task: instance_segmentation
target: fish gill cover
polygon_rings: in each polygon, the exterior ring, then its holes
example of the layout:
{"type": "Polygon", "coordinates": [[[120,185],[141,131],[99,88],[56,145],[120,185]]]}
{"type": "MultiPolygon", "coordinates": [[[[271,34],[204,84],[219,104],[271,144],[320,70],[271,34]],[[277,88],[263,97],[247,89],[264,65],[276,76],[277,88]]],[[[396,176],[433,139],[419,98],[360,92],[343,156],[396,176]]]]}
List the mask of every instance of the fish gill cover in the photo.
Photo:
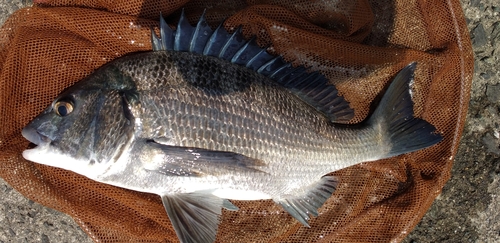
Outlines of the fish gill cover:
{"type": "Polygon", "coordinates": [[[240,210],[236,212],[224,211],[216,240],[222,242],[241,242],[243,238],[255,241],[295,242],[314,241],[360,241],[385,242],[392,239],[402,239],[419,220],[447,180],[460,135],[467,106],[472,69],[471,48],[458,2],[441,2],[425,3],[345,1],[326,5],[304,2],[294,5],[278,2],[273,5],[263,5],[258,2],[198,2],[181,3],[160,1],[125,5],[112,2],[101,5],[71,3],[72,7],[53,7],[67,4],[54,1],[39,7],[22,10],[12,17],[2,28],[1,40],[2,121],[5,126],[0,140],[2,148],[0,175],[18,190],[30,198],[72,215],[95,241],[139,241],[160,242],[177,240],[159,199],[154,195],[139,193],[97,183],[70,172],[27,162],[20,155],[29,143],[21,137],[20,130],[64,89],[112,59],[136,51],[151,50],[149,26],[158,26],[157,18],[160,11],[166,16],[173,16],[166,21],[175,26],[182,5],[192,24],[196,22],[205,8],[208,22],[214,29],[226,16],[225,28],[232,32],[240,25],[248,39],[254,34],[260,46],[272,46],[271,51],[282,55],[285,59],[323,73],[333,83],[355,112],[352,123],[360,122],[367,116],[372,102],[399,70],[414,60],[418,63],[413,86],[414,114],[435,125],[444,137],[443,142],[426,150],[376,162],[351,167],[331,174],[341,179],[335,194],[319,209],[320,216],[310,221],[311,228],[303,227],[280,208],[269,201],[232,201],[240,210]],[[434,26],[430,22],[447,23],[434,26]]]}

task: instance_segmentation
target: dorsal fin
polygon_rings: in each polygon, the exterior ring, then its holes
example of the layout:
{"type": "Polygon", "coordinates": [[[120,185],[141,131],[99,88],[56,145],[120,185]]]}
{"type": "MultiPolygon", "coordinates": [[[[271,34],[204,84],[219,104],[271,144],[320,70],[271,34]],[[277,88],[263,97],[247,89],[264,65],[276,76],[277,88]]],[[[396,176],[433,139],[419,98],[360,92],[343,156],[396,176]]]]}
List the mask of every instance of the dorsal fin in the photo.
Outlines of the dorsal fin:
{"type": "Polygon", "coordinates": [[[291,91],[304,101],[326,116],[331,122],[344,123],[353,118],[354,112],[344,98],[338,95],[338,91],[334,85],[330,84],[328,79],[319,72],[311,72],[303,66],[294,67],[280,56],[275,56],[268,53],[266,49],[258,46],[254,37],[247,41],[242,34],[241,27],[237,28],[232,34],[225,30],[222,23],[213,31],[206,22],[204,11],[195,27],[190,26],[183,9],[176,30],[172,30],[166,23],[164,19],[160,16],[160,38],[152,30],[152,45],[154,51],[185,51],[208,56],[213,56],[251,69],[267,77],[291,91]]]}

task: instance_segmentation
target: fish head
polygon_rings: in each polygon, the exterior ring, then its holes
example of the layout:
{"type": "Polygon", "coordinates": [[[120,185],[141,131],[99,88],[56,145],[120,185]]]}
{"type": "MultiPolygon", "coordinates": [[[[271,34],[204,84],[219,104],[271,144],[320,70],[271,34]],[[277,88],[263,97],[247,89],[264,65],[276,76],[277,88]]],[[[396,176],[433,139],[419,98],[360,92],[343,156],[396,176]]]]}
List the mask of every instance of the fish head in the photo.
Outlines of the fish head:
{"type": "Polygon", "coordinates": [[[64,91],[38,116],[22,129],[22,135],[37,147],[23,151],[23,157],[31,161],[72,171],[94,179],[110,168],[112,160],[117,160],[130,142],[133,136],[134,123],[126,113],[128,103],[124,101],[125,93],[129,93],[133,86],[128,86],[129,77],[125,76],[115,67],[111,65],[107,65],[64,91]]]}

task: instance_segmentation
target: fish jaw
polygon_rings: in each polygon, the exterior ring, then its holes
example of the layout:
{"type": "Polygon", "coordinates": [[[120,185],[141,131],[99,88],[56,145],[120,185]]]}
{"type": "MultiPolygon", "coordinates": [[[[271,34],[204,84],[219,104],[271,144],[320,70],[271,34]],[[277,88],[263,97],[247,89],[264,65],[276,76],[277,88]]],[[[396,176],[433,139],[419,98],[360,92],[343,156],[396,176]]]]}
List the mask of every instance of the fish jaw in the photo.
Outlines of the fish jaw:
{"type": "Polygon", "coordinates": [[[25,150],[22,152],[22,156],[27,160],[37,163],[72,171],[76,173],[81,174],[87,177],[92,178],[92,167],[90,161],[86,161],[82,159],[76,159],[71,157],[56,150],[52,147],[48,145],[44,146],[39,146],[34,148],[25,150]]]}
{"type": "Polygon", "coordinates": [[[39,133],[34,128],[27,127],[22,130],[22,135],[31,142],[37,145],[35,148],[23,150],[22,155],[25,159],[36,163],[50,166],[65,169],[85,176],[94,179],[95,171],[96,169],[90,159],[75,158],[58,150],[57,148],[51,145],[51,140],[47,137],[39,133]]]}

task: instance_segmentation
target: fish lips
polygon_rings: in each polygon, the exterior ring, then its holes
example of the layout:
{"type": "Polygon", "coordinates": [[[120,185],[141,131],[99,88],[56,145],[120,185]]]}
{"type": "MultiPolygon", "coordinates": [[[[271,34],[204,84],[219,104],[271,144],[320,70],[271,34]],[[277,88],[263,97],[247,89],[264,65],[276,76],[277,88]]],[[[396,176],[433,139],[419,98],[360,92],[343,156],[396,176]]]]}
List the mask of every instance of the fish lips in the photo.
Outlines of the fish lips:
{"type": "Polygon", "coordinates": [[[27,160],[34,162],[43,164],[47,164],[47,158],[45,155],[50,152],[50,147],[51,139],[41,134],[34,128],[28,126],[28,127],[23,128],[22,132],[22,136],[28,140],[33,144],[38,145],[35,147],[31,147],[31,146],[27,149],[23,151],[22,156],[27,160]]]}
{"type": "Polygon", "coordinates": [[[51,140],[48,137],[41,134],[35,129],[30,127],[27,127],[23,128],[21,133],[24,138],[25,138],[32,143],[37,145],[38,146],[45,146],[49,144],[50,144],[51,140]]]}

